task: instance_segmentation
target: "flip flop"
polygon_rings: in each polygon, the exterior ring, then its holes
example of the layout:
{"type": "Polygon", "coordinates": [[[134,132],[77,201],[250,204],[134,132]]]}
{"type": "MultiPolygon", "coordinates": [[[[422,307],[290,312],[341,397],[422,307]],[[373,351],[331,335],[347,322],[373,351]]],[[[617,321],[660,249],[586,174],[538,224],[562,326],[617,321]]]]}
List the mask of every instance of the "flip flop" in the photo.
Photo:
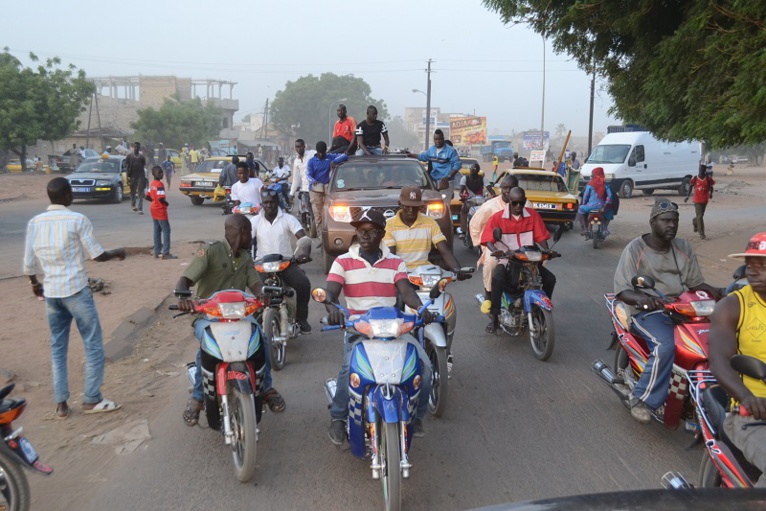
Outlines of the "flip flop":
{"type": "Polygon", "coordinates": [[[63,403],[58,403],[56,408],[55,415],[57,419],[65,419],[69,417],[71,410],[66,402],[61,402],[63,403]]]}
{"type": "Polygon", "coordinates": [[[99,403],[95,404],[94,408],[83,409],[83,413],[87,414],[104,413],[115,411],[121,408],[121,406],[110,400],[106,399],[102,399],[99,403]]]}

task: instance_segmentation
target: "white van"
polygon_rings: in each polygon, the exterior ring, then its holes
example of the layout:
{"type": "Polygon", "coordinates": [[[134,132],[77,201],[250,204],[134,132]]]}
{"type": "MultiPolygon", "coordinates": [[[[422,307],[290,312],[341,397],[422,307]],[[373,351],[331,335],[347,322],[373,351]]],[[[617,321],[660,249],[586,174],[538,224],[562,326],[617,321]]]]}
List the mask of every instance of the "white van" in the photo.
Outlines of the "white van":
{"type": "Polygon", "coordinates": [[[627,198],[632,196],[634,189],[640,189],[646,195],[650,195],[657,189],[673,190],[683,197],[687,195],[691,178],[697,174],[700,160],[700,143],[687,141],[678,143],[657,140],[648,131],[629,131],[607,134],[594,149],[582,167],[582,179],[580,186],[583,190],[590,179],[592,169],[601,166],[604,170],[606,181],[610,183],[612,190],[618,192],[620,197],[627,198]]]}

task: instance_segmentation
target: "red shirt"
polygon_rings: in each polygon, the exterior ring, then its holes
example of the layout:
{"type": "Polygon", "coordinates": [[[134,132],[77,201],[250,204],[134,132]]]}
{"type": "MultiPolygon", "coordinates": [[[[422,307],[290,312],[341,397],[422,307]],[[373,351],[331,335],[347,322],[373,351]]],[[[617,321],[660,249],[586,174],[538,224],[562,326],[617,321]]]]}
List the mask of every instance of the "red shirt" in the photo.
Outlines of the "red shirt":
{"type": "Polygon", "coordinates": [[[690,184],[694,189],[693,203],[702,203],[707,204],[710,197],[710,189],[715,183],[712,177],[708,176],[704,178],[700,179],[699,176],[694,176],[690,182],[690,184]]]}
{"type": "Polygon", "coordinates": [[[481,244],[485,245],[490,242],[494,242],[493,230],[498,226],[502,231],[502,237],[501,242],[507,245],[509,249],[514,250],[550,239],[550,235],[539,213],[530,208],[524,208],[522,214],[517,221],[510,214],[510,207],[506,207],[491,216],[482,234],[481,244]]]}
{"type": "Polygon", "coordinates": [[[333,134],[333,139],[336,137],[341,137],[351,142],[353,141],[356,128],[356,123],[353,117],[347,116],[345,120],[341,121],[342,120],[338,119],[335,124],[333,134]]]}
{"type": "Polygon", "coordinates": [[[162,203],[159,199],[165,199],[166,197],[164,186],[162,182],[156,179],[151,182],[150,187],[147,192],[146,196],[151,199],[151,203],[150,210],[152,218],[156,220],[168,220],[167,205],[162,203]]]}

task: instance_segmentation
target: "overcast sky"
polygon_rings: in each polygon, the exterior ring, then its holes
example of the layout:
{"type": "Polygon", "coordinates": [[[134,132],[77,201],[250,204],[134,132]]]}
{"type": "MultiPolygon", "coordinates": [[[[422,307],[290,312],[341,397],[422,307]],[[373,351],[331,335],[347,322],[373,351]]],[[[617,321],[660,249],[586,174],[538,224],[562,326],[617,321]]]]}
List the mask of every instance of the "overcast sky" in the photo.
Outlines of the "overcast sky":
{"type": "MultiPolygon", "coordinates": [[[[411,92],[414,87],[426,91],[426,61],[433,58],[432,105],[444,112],[459,112],[487,116],[489,134],[505,134],[540,127],[542,118],[543,39],[525,26],[506,26],[478,0],[453,1],[400,0],[352,2],[329,0],[230,0],[136,1],[117,3],[94,1],[27,0],[7,3],[0,44],[27,65],[30,50],[42,58],[56,56],[85,70],[89,76],[164,75],[238,82],[233,94],[241,106],[237,118],[262,110],[266,99],[300,76],[330,72],[360,76],[371,86],[373,98],[385,100],[391,115],[403,115],[405,106],[425,106],[425,95],[411,92]]],[[[566,55],[554,55],[550,43],[546,44],[545,129],[551,131],[561,122],[577,136],[587,136],[590,80],[566,55]]],[[[605,131],[607,125],[620,123],[606,114],[612,103],[601,82],[597,80],[593,131],[605,131]]],[[[360,119],[364,112],[348,112],[360,119]]]]}

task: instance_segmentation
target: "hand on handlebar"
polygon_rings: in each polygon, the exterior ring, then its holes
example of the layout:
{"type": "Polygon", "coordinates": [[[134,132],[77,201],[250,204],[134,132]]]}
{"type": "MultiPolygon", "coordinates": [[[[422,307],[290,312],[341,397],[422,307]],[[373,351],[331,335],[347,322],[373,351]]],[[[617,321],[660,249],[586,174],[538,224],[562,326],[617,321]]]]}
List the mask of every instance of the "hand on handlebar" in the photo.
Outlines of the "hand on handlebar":
{"type": "Polygon", "coordinates": [[[652,311],[661,309],[665,306],[660,299],[655,297],[647,296],[643,296],[637,300],[635,305],[638,310],[643,311],[652,311]]]}
{"type": "Polygon", "coordinates": [[[766,398],[760,398],[751,394],[751,395],[743,399],[740,404],[751,416],[757,420],[766,420],[766,398]]]}
{"type": "Polygon", "coordinates": [[[506,252],[501,250],[496,250],[490,254],[492,255],[492,256],[499,259],[504,258],[508,257],[507,256],[506,252]]]}
{"type": "Polygon", "coordinates": [[[295,262],[298,264],[303,264],[312,261],[311,257],[307,255],[303,254],[295,256],[295,262]]]}
{"type": "Polygon", "coordinates": [[[344,313],[338,309],[333,310],[328,312],[327,321],[327,325],[341,325],[341,326],[345,325],[346,319],[344,313]]]}
{"type": "Polygon", "coordinates": [[[178,307],[180,311],[187,312],[193,312],[195,307],[194,301],[187,297],[179,297],[178,302],[178,307]]]}
{"type": "Polygon", "coordinates": [[[472,278],[472,274],[470,273],[458,270],[456,273],[457,277],[457,280],[460,281],[467,280],[472,278]]]}
{"type": "Polygon", "coordinates": [[[423,320],[423,325],[432,323],[435,319],[435,315],[430,311],[426,309],[427,310],[424,310],[421,316],[423,320]]]}

